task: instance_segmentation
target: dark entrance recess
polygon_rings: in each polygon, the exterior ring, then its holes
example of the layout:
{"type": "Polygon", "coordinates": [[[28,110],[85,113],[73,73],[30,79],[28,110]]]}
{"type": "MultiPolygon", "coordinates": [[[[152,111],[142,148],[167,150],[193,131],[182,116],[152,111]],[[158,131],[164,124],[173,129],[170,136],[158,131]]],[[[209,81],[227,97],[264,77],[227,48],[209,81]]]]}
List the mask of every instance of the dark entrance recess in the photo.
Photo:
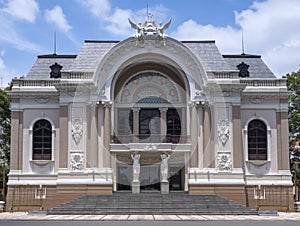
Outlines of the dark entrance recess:
{"type": "Polygon", "coordinates": [[[178,169],[177,167],[170,167],[169,170],[170,174],[169,181],[169,187],[170,191],[179,191],[183,190],[182,181],[182,169],[178,169]]]}

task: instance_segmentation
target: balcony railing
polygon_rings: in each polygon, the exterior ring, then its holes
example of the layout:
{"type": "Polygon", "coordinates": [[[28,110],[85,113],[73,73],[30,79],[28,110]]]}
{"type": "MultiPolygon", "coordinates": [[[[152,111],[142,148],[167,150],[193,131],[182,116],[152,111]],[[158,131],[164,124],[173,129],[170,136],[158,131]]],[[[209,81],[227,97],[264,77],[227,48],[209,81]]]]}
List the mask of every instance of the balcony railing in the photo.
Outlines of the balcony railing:
{"type": "Polygon", "coordinates": [[[241,82],[239,83],[246,84],[247,86],[260,87],[275,87],[286,86],[286,79],[244,79],[239,81],[241,82]]]}
{"type": "Polygon", "coordinates": [[[175,144],[182,143],[188,143],[188,137],[186,136],[178,135],[174,135],[166,134],[168,135],[156,134],[140,134],[136,135],[130,134],[132,135],[113,135],[111,139],[111,143],[116,144],[120,144],[125,143],[123,144],[134,143],[171,143],[175,144]]]}

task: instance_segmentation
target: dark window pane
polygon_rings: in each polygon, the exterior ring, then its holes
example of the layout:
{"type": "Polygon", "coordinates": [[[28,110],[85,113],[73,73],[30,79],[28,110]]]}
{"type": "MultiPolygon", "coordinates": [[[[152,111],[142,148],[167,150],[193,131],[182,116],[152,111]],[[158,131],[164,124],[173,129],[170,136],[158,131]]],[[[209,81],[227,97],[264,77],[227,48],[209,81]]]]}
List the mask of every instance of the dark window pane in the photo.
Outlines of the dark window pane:
{"type": "Polygon", "coordinates": [[[33,127],[33,160],[51,160],[52,150],[52,127],[49,121],[43,119],[36,122],[33,127]]]}
{"type": "Polygon", "coordinates": [[[267,129],[265,125],[262,121],[258,120],[253,120],[249,123],[248,128],[248,159],[251,160],[266,160],[267,158],[267,129]]]}

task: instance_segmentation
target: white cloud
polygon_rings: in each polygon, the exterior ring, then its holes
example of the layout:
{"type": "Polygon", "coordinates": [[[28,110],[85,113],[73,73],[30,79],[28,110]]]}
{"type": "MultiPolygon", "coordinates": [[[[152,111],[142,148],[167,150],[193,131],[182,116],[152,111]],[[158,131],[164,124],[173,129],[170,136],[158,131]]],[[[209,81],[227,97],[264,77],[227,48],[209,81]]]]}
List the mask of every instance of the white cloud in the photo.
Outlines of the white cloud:
{"type": "Polygon", "coordinates": [[[110,22],[109,23],[106,27],[107,30],[113,34],[118,35],[125,36],[129,34],[130,32],[129,25],[128,27],[127,23],[120,23],[120,21],[128,21],[128,18],[130,18],[132,14],[132,11],[130,10],[116,9],[115,12],[106,20],[110,22]]]}
{"type": "Polygon", "coordinates": [[[106,19],[109,15],[111,8],[111,6],[109,0],[87,0],[83,1],[81,0],[77,0],[77,2],[81,4],[83,6],[87,8],[94,16],[104,19],[106,19]]]}
{"type": "Polygon", "coordinates": [[[216,27],[212,25],[203,25],[199,24],[195,21],[190,19],[179,26],[175,32],[172,32],[170,36],[174,37],[181,40],[217,40],[217,44],[220,49],[224,52],[230,53],[235,52],[241,52],[241,45],[239,45],[241,38],[241,32],[229,26],[225,27],[216,27]]]}
{"type": "Polygon", "coordinates": [[[0,14],[0,30],[6,32],[0,32],[0,43],[7,43],[19,50],[23,50],[36,53],[41,53],[45,51],[42,47],[32,42],[21,36],[18,32],[18,30],[14,23],[10,19],[5,17],[5,16],[0,14]]]}
{"type": "Polygon", "coordinates": [[[6,2],[6,6],[3,10],[2,8],[3,12],[4,12],[8,13],[14,17],[14,18],[27,21],[32,23],[35,22],[36,17],[38,12],[39,12],[39,7],[38,3],[34,0],[10,0],[6,2]]]}
{"type": "MultiPolygon", "coordinates": [[[[111,33],[118,36],[123,37],[127,37],[135,33],[130,27],[128,22],[128,18],[132,19],[135,23],[144,22],[146,18],[147,10],[146,8],[136,11],[135,12],[129,9],[112,8],[109,0],[87,0],[85,1],[77,0],[77,2],[87,9],[98,19],[100,23],[104,24],[104,28],[111,33]]],[[[157,22],[162,21],[167,21],[167,15],[169,10],[161,4],[154,7],[148,9],[153,14],[157,22]]]]}
{"type": "Polygon", "coordinates": [[[66,16],[63,12],[62,8],[60,6],[56,6],[51,10],[46,10],[45,13],[45,17],[47,22],[52,23],[59,29],[65,33],[68,33],[71,29],[72,28],[69,24],[66,18],[66,16]]]}
{"type": "Polygon", "coordinates": [[[244,30],[245,49],[248,54],[261,54],[271,69],[276,75],[281,76],[285,74],[299,69],[300,49],[300,31],[299,27],[300,15],[300,0],[267,0],[263,2],[254,2],[248,9],[241,12],[235,12],[236,23],[242,28],[237,29],[230,26],[224,27],[218,27],[211,25],[203,25],[191,20],[185,22],[178,27],[171,35],[179,39],[189,39],[190,36],[194,39],[216,39],[218,46],[222,53],[241,53],[241,31],[244,30]]]}

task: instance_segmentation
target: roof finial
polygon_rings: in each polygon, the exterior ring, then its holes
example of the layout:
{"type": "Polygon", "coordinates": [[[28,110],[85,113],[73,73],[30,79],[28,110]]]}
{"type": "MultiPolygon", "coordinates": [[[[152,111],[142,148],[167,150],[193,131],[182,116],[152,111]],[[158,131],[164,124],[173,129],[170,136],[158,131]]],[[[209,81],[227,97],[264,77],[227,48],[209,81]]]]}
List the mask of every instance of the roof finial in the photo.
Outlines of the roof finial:
{"type": "Polygon", "coordinates": [[[56,55],[56,46],[57,45],[56,41],[57,43],[56,38],[56,29],[54,32],[54,53],[52,54],[56,55]]]}
{"type": "Polygon", "coordinates": [[[147,19],[149,15],[149,11],[148,2],[147,4],[147,19]]]}
{"type": "Polygon", "coordinates": [[[244,37],[243,28],[242,30],[242,55],[245,55],[244,46],[244,37]]]}

